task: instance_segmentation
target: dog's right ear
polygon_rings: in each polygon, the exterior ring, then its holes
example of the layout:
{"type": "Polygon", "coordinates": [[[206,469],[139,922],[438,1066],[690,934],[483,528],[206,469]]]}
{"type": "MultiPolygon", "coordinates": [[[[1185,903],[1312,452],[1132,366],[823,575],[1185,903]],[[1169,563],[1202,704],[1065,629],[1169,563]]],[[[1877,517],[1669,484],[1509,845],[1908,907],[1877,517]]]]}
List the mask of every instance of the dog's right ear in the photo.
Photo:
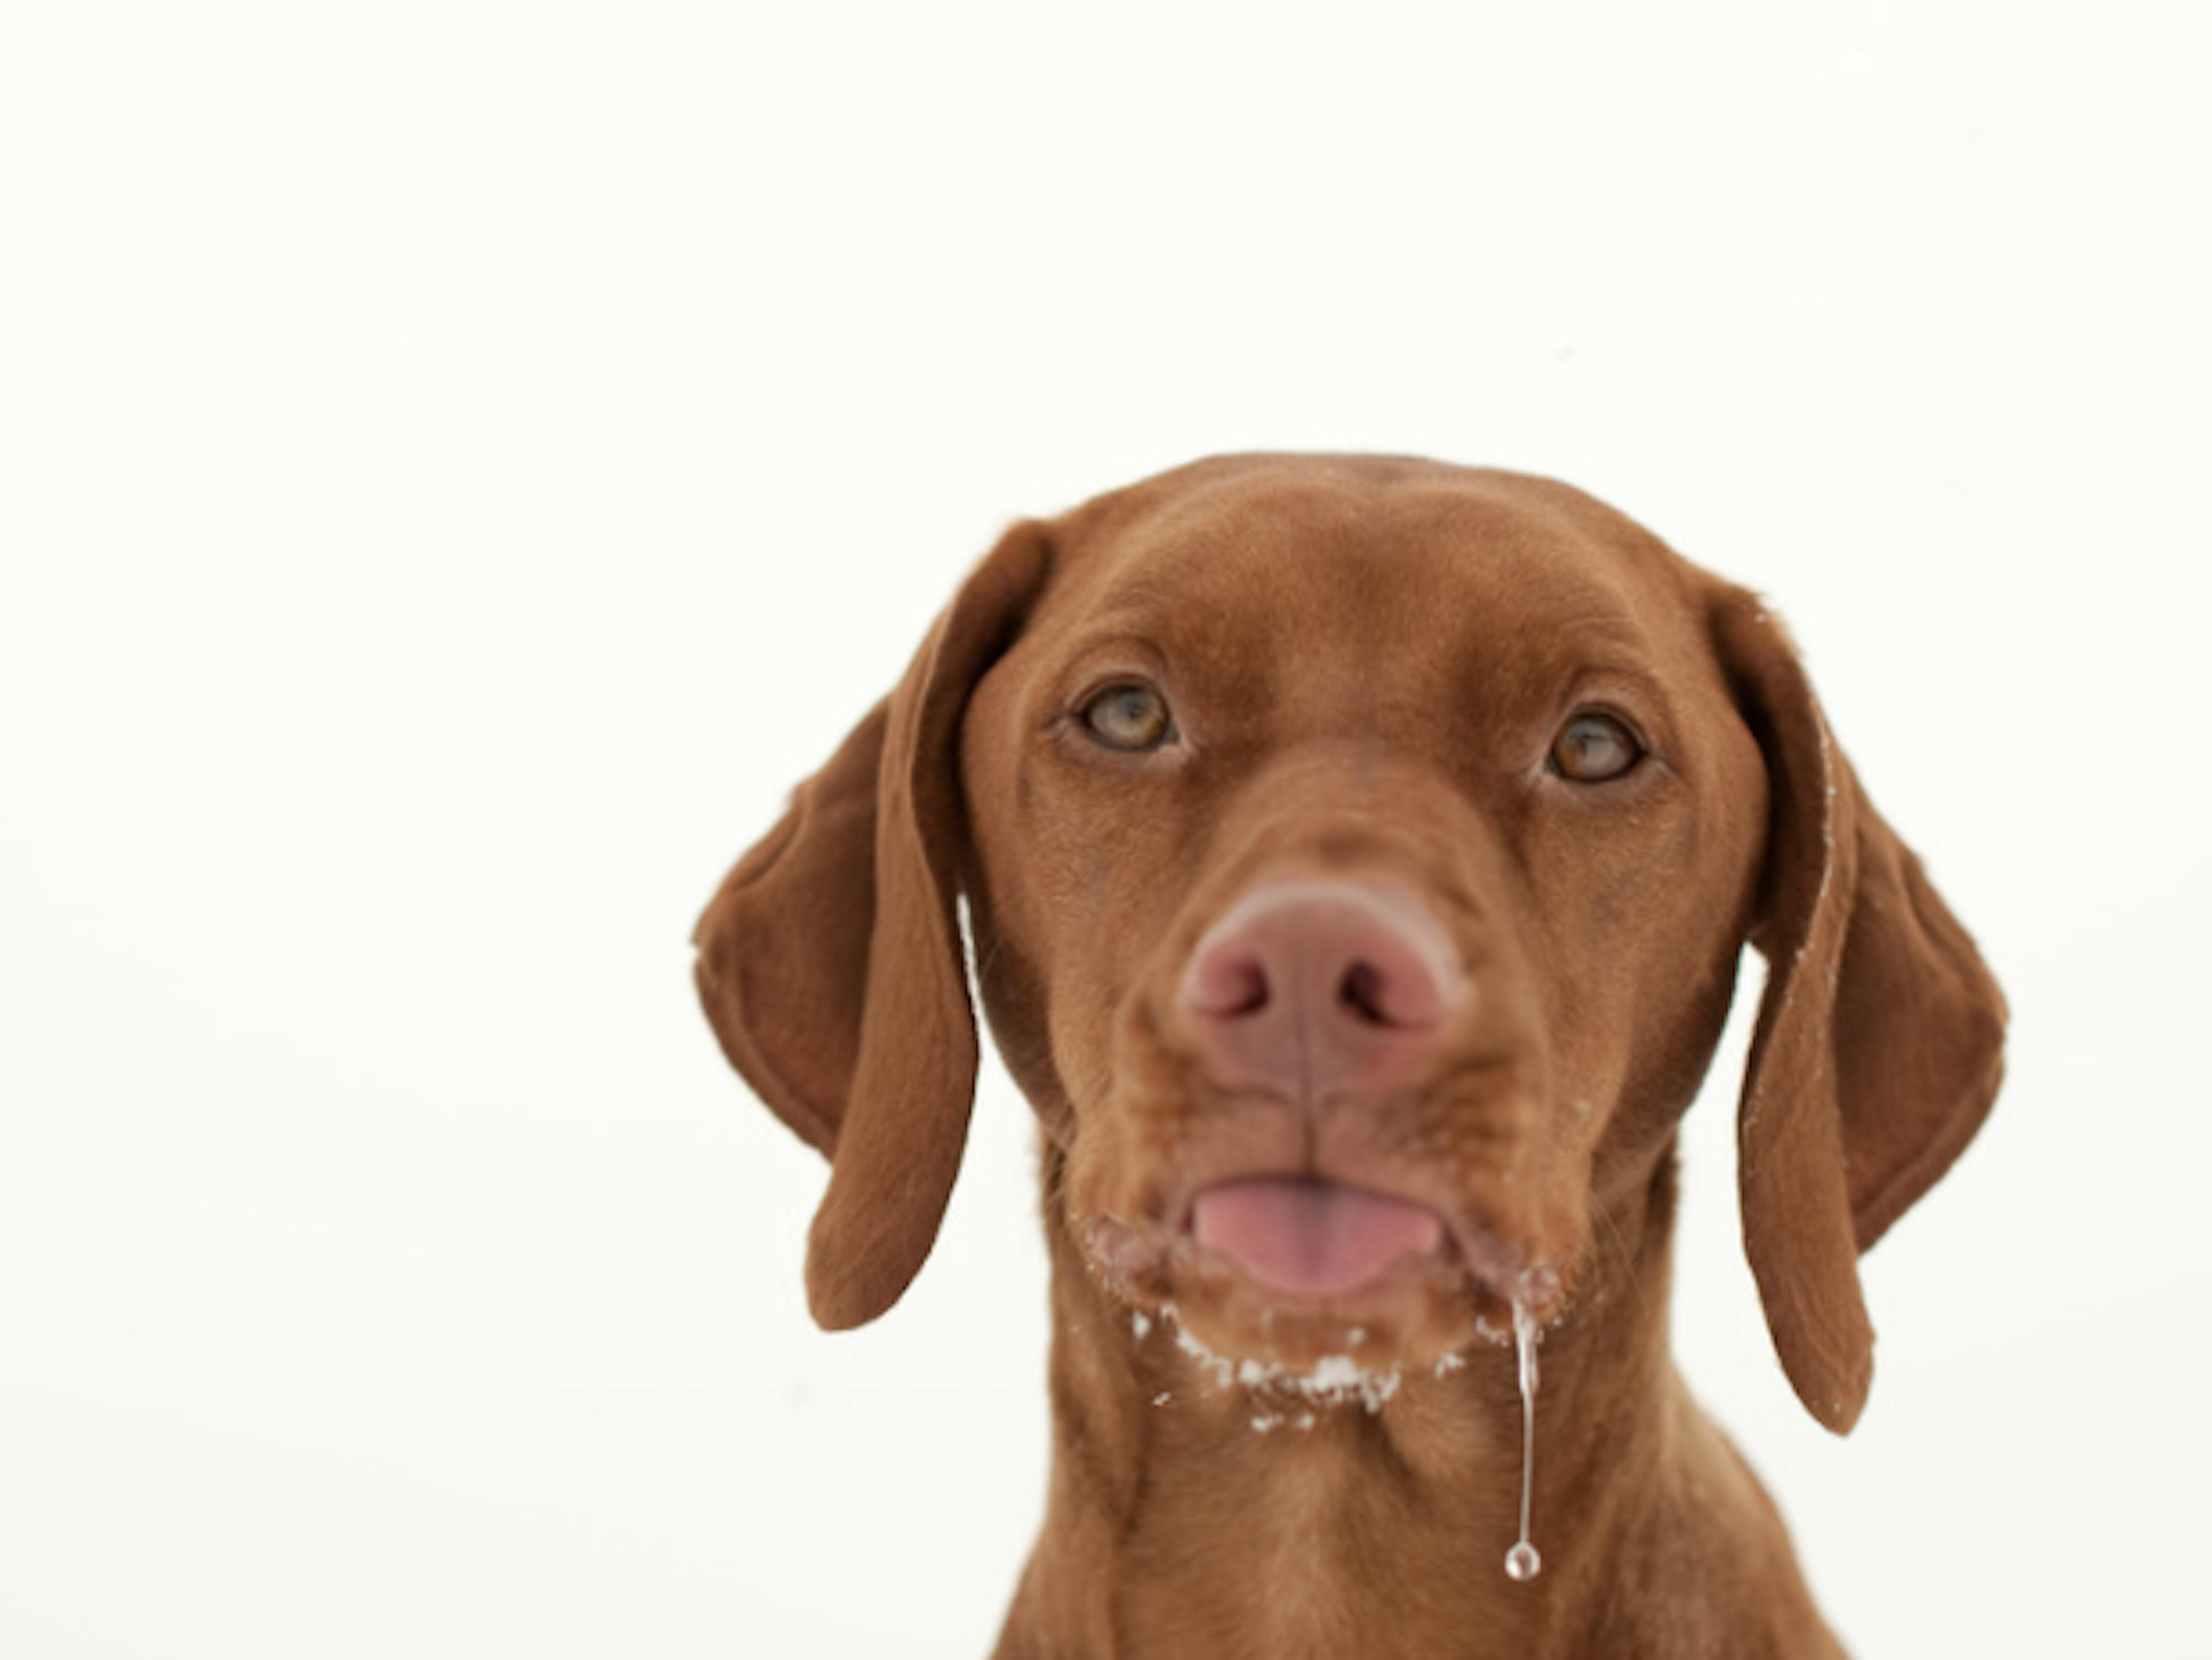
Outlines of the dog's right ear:
{"type": "Polygon", "coordinates": [[[956,775],[957,734],[972,687],[1016,635],[1045,577],[1049,553],[1042,526],[1025,522],[1013,528],[976,569],[937,623],[899,684],[848,737],[827,764],[798,788],[787,813],[732,870],[696,928],[696,979],[707,1016],[730,1062],[787,1125],[832,1159],[831,1179],[811,1228],[806,1271],[810,1304],[818,1323],[833,1329],[860,1325],[883,1313],[901,1296],[933,1245],[964,1147],[979,1055],[955,904],[963,818],[956,775]]]}

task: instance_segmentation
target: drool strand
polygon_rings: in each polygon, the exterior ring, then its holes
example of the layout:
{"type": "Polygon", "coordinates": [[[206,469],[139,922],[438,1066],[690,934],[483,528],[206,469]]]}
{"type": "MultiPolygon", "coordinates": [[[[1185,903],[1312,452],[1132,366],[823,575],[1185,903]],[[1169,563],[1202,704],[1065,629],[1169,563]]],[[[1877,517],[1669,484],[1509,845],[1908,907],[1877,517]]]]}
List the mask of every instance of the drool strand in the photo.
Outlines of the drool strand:
{"type": "Polygon", "coordinates": [[[1526,1297],[1516,1293],[1513,1299],[1513,1319],[1522,1419],[1522,1462],[1518,1538],[1505,1555],[1504,1566],[1507,1577],[1519,1583],[1532,1580],[1541,1570],[1541,1557],[1530,1540],[1534,1436],[1534,1408],[1538,1378],[1536,1349],[1538,1328],[1532,1305],[1526,1297]]]}

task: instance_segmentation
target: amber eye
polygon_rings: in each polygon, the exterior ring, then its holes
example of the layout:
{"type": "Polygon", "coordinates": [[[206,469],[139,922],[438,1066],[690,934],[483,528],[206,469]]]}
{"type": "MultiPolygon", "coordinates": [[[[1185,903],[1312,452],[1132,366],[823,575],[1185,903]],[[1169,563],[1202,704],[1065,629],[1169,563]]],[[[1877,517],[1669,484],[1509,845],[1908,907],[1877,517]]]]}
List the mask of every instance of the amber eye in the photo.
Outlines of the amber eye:
{"type": "Polygon", "coordinates": [[[1082,707],[1081,718],[1091,734],[1107,747],[1127,751],[1141,751],[1158,748],[1171,735],[1172,721],[1165,700],[1153,686],[1134,682],[1112,684],[1094,694],[1082,707]]]}
{"type": "Polygon", "coordinates": [[[1562,776],[1578,782],[1598,783],[1618,778],[1633,769],[1644,752],[1628,727],[1620,720],[1601,713],[1585,713],[1571,719],[1554,740],[1550,757],[1552,768],[1562,776]]]}

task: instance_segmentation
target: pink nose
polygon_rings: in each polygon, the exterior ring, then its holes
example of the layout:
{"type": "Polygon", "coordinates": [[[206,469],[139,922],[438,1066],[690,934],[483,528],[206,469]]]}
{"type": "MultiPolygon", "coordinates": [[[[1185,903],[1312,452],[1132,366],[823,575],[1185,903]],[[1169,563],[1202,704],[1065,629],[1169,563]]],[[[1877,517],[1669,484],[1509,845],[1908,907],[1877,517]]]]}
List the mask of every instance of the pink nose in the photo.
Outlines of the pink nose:
{"type": "Polygon", "coordinates": [[[1314,880],[1270,884],[1244,895],[1199,941],[1182,981],[1179,1002],[1182,1022],[1216,1081],[1229,1088],[1260,1090],[1304,1103],[1327,1095],[1385,1090],[1411,1081],[1433,1052],[1446,1019],[1468,995],[1457,953],[1425,906],[1403,889],[1314,880]]]}

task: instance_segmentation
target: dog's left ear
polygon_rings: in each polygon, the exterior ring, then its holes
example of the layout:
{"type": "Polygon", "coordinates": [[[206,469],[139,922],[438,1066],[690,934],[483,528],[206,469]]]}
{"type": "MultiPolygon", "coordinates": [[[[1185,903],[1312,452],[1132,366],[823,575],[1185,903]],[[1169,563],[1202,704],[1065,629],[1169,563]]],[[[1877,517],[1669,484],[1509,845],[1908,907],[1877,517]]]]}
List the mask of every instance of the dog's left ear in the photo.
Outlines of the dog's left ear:
{"type": "Polygon", "coordinates": [[[1720,587],[1709,610],[1717,653],[1765,761],[1770,793],[1767,845],[1755,944],[1770,969],[1749,1058],[1739,1119],[1740,1183],[1745,1242],[1778,1356],[1802,1402],[1829,1429],[1845,1433],[1857,1420],[1871,1382],[1873,1340],[1855,1262],[1948,1168],[1983,1123],[2001,1081],[2006,1008],[2001,992],[1971,939],[1925,878],[1918,860],[1872,807],[1829,731],[1791,642],[1753,594],[1720,587]]]}
{"type": "Polygon", "coordinates": [[[1043,581],[1048,555],[1042,526],[1018,524],[972,573],[888,698],[859,724],[823,769],[799,787],[786,817],[739,860],[697,924],[695,974],[704,1009],[727,1058],[785,1123],[831,1159],[831,1178],[811,1227],[805,1272],[811,1309],[823,1327],[842,1329],[872,1321],[898,1299],[933,1246],[964,1148],[979,1056],[955,901],[964,821],[956,771],[957,735],[974,685],[1014,636],[1043,581]]]}

